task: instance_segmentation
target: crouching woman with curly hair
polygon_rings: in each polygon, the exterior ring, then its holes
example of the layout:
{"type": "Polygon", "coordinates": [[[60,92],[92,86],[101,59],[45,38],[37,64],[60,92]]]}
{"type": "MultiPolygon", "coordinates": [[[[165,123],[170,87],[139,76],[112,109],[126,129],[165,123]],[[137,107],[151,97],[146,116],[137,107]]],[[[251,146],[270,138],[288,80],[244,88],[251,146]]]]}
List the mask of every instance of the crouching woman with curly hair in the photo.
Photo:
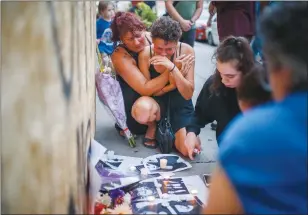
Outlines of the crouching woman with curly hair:
{"type": "MultiPolygon", "coordinates": [[[[134,104],[132,110],[132,115],[136,121],[142,124],[148,124],[154,122],[154,124],[166,115],[166,111],[168,107],[170,98],[170,120],[173,131],[175,134],[175,148],[184,155],[192,158],[193,151],[195,147],[198,148],[198,146],[188,148],[185,143],[186,132],[186,128],[194,111],[193,104],[191,99],[194,91],[194,62],[193,60],[192,65],[185,75],[180,72],[181,66],[176,64],[173,59],[183,54],[194,56],[194,51],[192,47],[187,44],[179,42],[182,32],[180,24],[168,17],[163,16],[154,22],[151,28],[152,44],[144,49],[139,55],[139,69],[148,80],[154,79],[162,73],[169,71],[169,83],[162,89],[156,92],[153,97],[140,97],[134,104]]],[[[155,133],[156,126],[154,128],[150,142],[148,137],[145,142],[152,143],[149,147],[156,148],[155,133]]]]}

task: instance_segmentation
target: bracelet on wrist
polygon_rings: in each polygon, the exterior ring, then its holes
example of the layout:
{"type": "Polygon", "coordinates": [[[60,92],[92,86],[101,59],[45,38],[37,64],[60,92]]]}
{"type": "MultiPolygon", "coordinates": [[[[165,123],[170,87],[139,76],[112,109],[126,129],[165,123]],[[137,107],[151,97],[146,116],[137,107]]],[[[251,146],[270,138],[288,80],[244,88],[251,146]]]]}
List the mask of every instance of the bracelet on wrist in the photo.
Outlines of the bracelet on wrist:
{"type": "Polygon", "coordinates": [[[175,68],[175,63],[173,67],[170,71],[171,73],[175,68]]]}

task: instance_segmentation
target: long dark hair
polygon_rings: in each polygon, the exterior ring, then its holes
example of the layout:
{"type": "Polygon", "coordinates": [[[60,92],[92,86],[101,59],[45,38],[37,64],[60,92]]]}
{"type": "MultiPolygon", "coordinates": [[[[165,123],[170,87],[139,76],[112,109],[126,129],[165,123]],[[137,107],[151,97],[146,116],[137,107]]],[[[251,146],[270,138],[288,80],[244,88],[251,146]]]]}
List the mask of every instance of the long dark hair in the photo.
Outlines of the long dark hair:
{"type": "MultiPolygon", "coordinates": [[[[222,63],[226,63],[232,61],[237,61],[236,69],[244,75],[250,71],[253,66],[255,62],[253,52],[251,48],[247,39],[243,37],[238,37],[230,36],[223,40],[220,44],[215,52],[213,56],[214,59],[222,63]]],[[[222,79],[218,70],[216,68],[213,82],[211,89],[212,93],[219,93],[226,88],[222,82],[222,79]]]]}

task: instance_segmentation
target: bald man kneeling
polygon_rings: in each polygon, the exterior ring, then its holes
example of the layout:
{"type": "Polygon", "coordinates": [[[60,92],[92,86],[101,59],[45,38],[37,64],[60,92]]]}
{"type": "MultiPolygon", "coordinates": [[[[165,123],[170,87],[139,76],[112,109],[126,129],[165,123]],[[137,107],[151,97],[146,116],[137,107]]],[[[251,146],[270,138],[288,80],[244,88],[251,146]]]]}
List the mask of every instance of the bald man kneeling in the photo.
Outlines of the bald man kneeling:
{"type": "Polygon", "coordinates": [[[132,108],[132,113],[131,111],[132,116],[138,123],[143,124],[148,126],[148,128],[143,141],[144,146],[148,148],[156,148],[155,134],[157,121],[159,121],[161,117],[161,108],[159,104],[153,98],[145,96],[143,96],[136,100],[132,108]]]}

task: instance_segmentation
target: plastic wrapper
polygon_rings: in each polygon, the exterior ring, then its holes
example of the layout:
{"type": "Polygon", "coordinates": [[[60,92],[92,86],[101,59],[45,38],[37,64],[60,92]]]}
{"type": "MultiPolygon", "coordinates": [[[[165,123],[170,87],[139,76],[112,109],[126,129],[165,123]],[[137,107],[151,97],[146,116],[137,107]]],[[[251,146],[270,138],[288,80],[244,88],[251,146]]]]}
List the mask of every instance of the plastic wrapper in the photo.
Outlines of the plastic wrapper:
{"type": "Polygon", "coordinates": [[[110,56],[105,56],[103,60],[98,48],[97,49],[98,67],[95,76],[95,81],[96,87],[100,101],[101,101],[108,112],[113,118],[119,127],[123,130],[126,137],[131,147],[135,147],[136,145],[134,137],[128,128],[126,122],[126,116],[123,97],[119,82],[117,81],[114,69],[111,60],[110,56]]]}

